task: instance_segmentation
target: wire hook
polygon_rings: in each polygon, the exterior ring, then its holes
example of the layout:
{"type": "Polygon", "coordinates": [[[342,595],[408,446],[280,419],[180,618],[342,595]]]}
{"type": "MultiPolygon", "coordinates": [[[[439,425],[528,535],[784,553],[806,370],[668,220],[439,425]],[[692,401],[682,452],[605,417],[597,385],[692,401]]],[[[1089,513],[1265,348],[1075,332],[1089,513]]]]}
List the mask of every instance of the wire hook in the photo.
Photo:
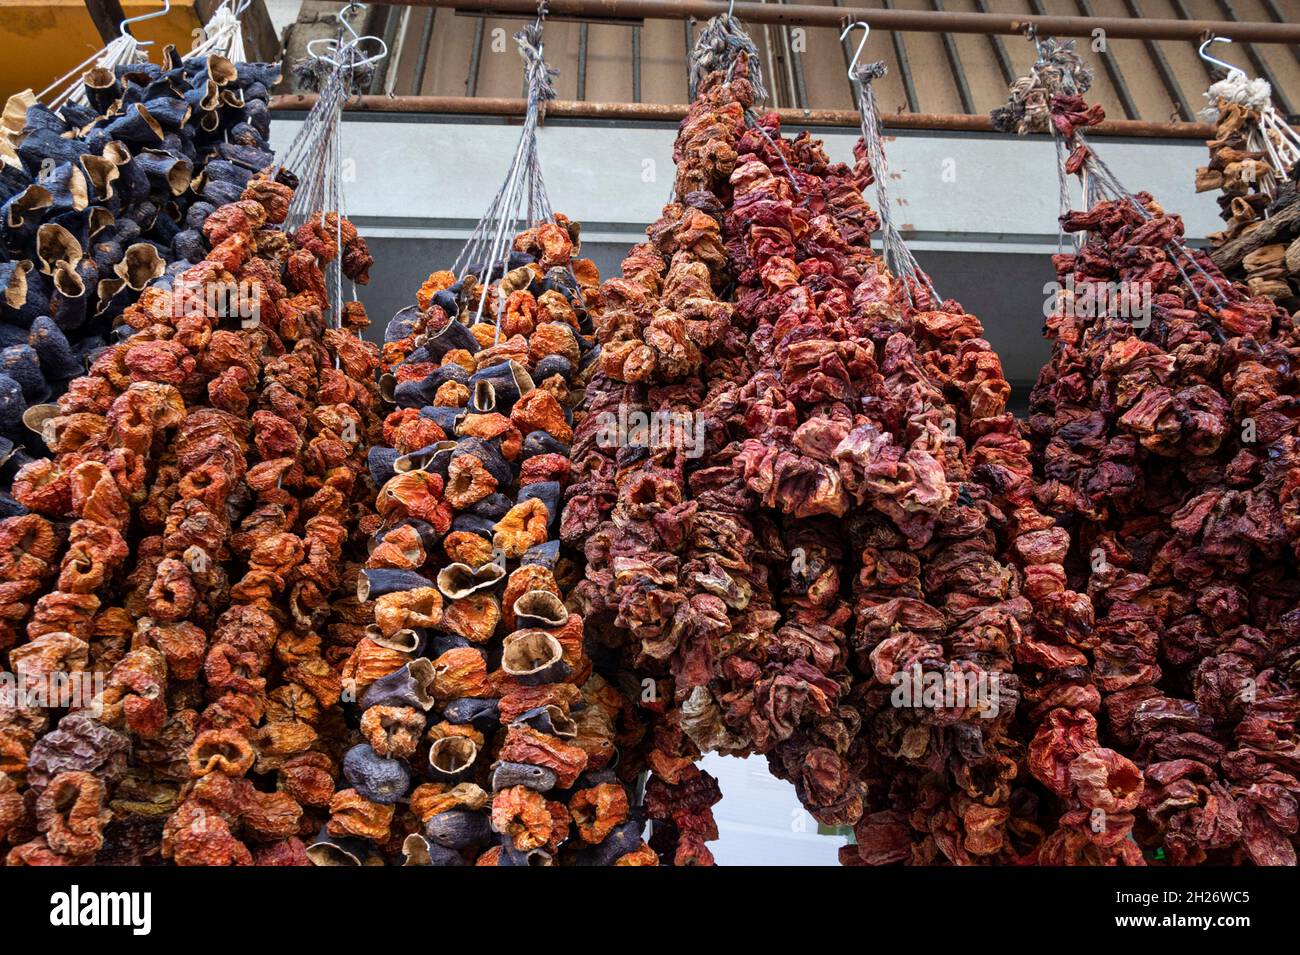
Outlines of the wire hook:
{"type": "Polygon", "coordinates": [[[859,20],[849,24],[845,27],[840,36],[842,42],[854,28],[861,27],[864,31],[861,39],[855,51],[847,72],[848,78],[852,81],[856,81],[855,70],[870,33],[870,24],[863,20],[859,20]]]}
{"type": "Polygon", "coordinates": [[[1233,43],[1232,38],[1218,37],[1210,35],[1200,45],[1198,49],[1199,56],[1206,62],[1220,67],[1227,71],[1229,78],[1239,76],[1244,79],[1246,75],[1244,70],[1206,53],[1206,47],[1213,42],[1233,43]]]}
{"type": "MultiPolygon", "coordinates": [[[[127,30],[129,25],[165,16],[170,12],[170,0],[164,0],[164,5],[161,10],[122,20],[120,24],[120,37],[135,39],[127,30]]],[[[143,41],[136,40],[137,46],[143,46],[152,45],[153,40],[143,41]]]]}
{"type": "Polygon", "coordinates": [[[727,13],[726,15],[728,19],[734,19],[734,10],[735,0],[729,0],[727,13]]]}

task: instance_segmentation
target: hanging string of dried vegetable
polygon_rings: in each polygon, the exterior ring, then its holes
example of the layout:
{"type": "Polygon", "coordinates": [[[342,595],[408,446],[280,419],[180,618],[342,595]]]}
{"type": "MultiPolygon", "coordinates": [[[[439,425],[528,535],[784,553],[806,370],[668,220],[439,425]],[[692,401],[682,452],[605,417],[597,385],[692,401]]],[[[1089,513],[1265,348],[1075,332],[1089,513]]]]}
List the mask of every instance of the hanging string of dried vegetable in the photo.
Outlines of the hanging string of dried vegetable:
{"type": "MultiPolygon", "coordinates": [[[[72,520],[65,552],[42,543],[40,560],[59,569],[54,588],[35,596],[20,644],[8,653],[8,665],[36,684],[57,674],[94,685],[97,694],[74,700],[68,713],[27,745],[6,719],[7,779],[27,788],[25,813],[7,820],[8,864],[137,863],[162,859],[181,864],[306,864],[304,838],[325,824],[341,757],[340,669],[365,628],[346,564],[378,523],[369,506],[375,491],[366,481],[366,449],[377,434],[376,349],[355,337],[365,313],[349,306],[341,328],[331,327],[323,268],[328,252],[306,226],[291,235],[282,228],[292,202],[292,174],[255,174],[202,222],[202,260],[158,279],[124,310],[120,340],[96,356],[89,375],[74,379],[47,425],[55,457],[26,464],[15,479],[15,496],[45,520],[72,520]]],[[[5,525],[8,555],[21,558],[36,527],[5,525]]],[[[358,239],[349,246],[355,262],[369,257],[358,239]]],[[[49,571],[20,559],[45,580],[49,571]]]]}
{"type": "Polygon", "coordinates": [[[1278,679],[1294,645],[1300,586],[1293,569],[1297,536],[1288,512],[1298,472],[1296,419],[1283,411],[1299,394],[1294,323],[1275,304],[1226,279],[1204,253],[1186,248],[1180,218],[1166,212],[1146,193],[1131,194],[1110,174],[1080,133],[1104,117],[1079,94],[1087,87],[1070,47],[1044,39],[1035,69],[1013,87],[1011,102],[996,118],[1025,129],[1049,121],[1066,147],[1066,173],[1090,176],[1091,208],[1061,216],[1064,230],[1084,235],[1075,253],[1054,257],[1062,295],[1046,326],[1054,350],[1031,395],[1030,429],[1041,505],[1073,532],[1066,566],[1074,586],[1088,589],[1097,623],[1084,649],[1099,698],[1083,705],[1063,694],[1030,745],[1030,768],[1043,784],[1082,805],[1043,850],[1046,859],[1069,862],[1105,858],[1141,863],[1143,851],[1176,864],[1256,862],[1295,864],[1296,803],[1281,780],[1293,771],[1276,760],[1277,744],[1292,733],[1276,717],[1297,707],[1295,691],[1278,679]]]}
{"type": "Polygon", "coordinates": [[[285,152],[281,167],[294,170],[299,182],[286,216],[285,227],[331,263],[326,270],[326,292],[333,306],[331,313],[339,328],[348,308],[358,308],[355,284],[368,282],[368,269],[373,262],[353,227],[347,221],[344,201],[345,179],[341,124],[342,111],[346,100],[370,87],[375,64],[388,55],[387,44],[378,37],[357,35],[346,19],[351,12],[365,9],[364,3],[348,3],[337,15],[339,26],[335,39],[317,39],[308,44],[308,56],[295,67],[299,87],[316,91],[317,98],[296,137],[285,152]],[[344,307],[344,278],[352,281],[351,305],[344,307]],[[376,52],[365,53],[368,45],[376,52]]]}
{"type": "MultiPolygon", "coordinates": [[[[1031,617],[1013,568],[999,560],[987,539],[997,514],[967,464],[970,410],[949,395],[979,395],[976,416],[993,418],[1010,388],[996,389],[1001,370],[974,360],[954,376],[955,357],[978,339],[978,324],[954,303],[932,302],[923,283],[898,279],[870,252],[869,233],[880,223],[860,195],[873,179],[868,141],[859,145],[857,169],[834,165],[810,137],[782,140],[775,116],[760,118],[766,135],[748,134],[741,144],[727,247],[738,272],[737,313],[748,324],[752,378],[740,395],[738,466],[758,501],[755,523],[770,509],[780,520],[772,576],[787,584],[775,601],[782,625],[746,652],[756,684],[748,691],[743,680],[724,699],[731,714],[749,712],[756,748],[768,754],[775,773],[793,781],[804,805],[824,823],[856,826],[861,850],[847,849],[846,862],[994,861],[1024,851],[1008,838],[1009,807],[1019,748],[1009,735],[1018,696],[1010,650],[1031,617]],[[990,700],[976,695],[956,706],[905,706],[890,697],[915,669],[950,684],[984,681],[990,700]],[[772,170],[790,166],[798,191],[772,170]],[[751,692],[756,704],[737,706],[751,692]]],[[[914,263],[895,233],[896,252],[914,263]]]]}
{"type": "Polygon", "coordinates": [[[678,861],[712,861],[705,842],[717,836],[709,808],[720,797],[715,780],[694,765],[701,748],[742,754],[751,746],[747,737],[724,724],[713,686],[714,657],[722,646],[756,640],[776,626],[759,541],[745,517],[747,491],[725,448],[734,392],[748,379],[742,336],[723,294],[731,282],[721,224],[732,199],[729,180],[755,91],[749,80],[750,60],[741,43],[731,47],[736,59],[717,61],[710,39],[720,24],[704,31],[694,61],[717,68],[703,79],[674,145],[675,197],[648,231],[649,241],[634,248],[622,263],[623,275],[602,285],[604,308],[597,330],[602,354],[580,410],[574,446],[576,482],[567,495],[562,536],[587,554],[586,581],[577,590],[603,644],[654,683],[654,704],[663,714],[653,729],[647,804],[657,821],[655,845],[678,861]]]}
{"type": "Polygon", "coordinates": [[[348,751],[344,772],[362,797],[401,804],[393,839],[380,855],[412,865],[658,864],[642,837],[644,814],[634,797],[642,719],[615,671],[590,658],[585,617],[566,595],[578,572],[557,539],[562,495],[571,480],[572,415],[594,356],[590,319],[601,301],[595,265],[579,256],[578,226],[551,211],[537,154],[536,129],[544,103],[554,95],[543,55],[542,12],[516,38],[524,61],[530,108],[505,181],[451,269],[431,273],[412,306],[395,315],[384,335],[384,392],[397,406],[384,423],[384,445],[372,449],[371,466],[384,519],[358,585],[375,622],[348,662],[366,741],[348,751]]]}

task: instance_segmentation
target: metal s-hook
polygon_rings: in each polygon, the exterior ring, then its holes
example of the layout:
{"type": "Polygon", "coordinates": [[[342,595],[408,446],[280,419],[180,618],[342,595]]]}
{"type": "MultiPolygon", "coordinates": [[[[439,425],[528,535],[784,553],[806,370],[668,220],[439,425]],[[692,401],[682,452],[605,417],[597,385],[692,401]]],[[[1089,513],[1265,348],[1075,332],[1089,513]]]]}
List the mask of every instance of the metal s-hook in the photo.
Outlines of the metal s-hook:
{"type": "Polygon", "coordinates": [[[1242,69],[1217,58],[1207,53],[1206,48],[1209,44],[1216,42],[1233,43],[1232,39],[1210,35],[1199,45],[1198,55],[1206,62],[1220,67],[1227,71],[1228,78],[1239,76],[1244,79],[1247,74],[1242,69]]]}
{"type": "MultiPolygon", "coordinates": [[[[164,5],[162,9],[156,12],[143,14],[135,17],[124,19],[120,24],[120,36],[134,39],[127,29],[129,25],[165,16],[170,12],[170,0],[164,0],[164,5]]],[[[154,41],[141,41],[137,40],[136,45],[141,46],[151,45],[154,41]]]]}
{"type": "Polygon", "coordinates": [[[728,9],[726,15],[728,19],[734,19],[734,10],[735,0],[729,0],[728,9]]]}
{"type": "Polygon", "coordinates": [[[871,26],[865,21],[860,20],[847,25],[840,35],[840,41],[844,40],[854,28],[861,27],[864,31],[861,39],[855,51],[848,69],[847,74],[850,81],[856,81],[855,71],[861,55],[869,36],[871,26]]]}

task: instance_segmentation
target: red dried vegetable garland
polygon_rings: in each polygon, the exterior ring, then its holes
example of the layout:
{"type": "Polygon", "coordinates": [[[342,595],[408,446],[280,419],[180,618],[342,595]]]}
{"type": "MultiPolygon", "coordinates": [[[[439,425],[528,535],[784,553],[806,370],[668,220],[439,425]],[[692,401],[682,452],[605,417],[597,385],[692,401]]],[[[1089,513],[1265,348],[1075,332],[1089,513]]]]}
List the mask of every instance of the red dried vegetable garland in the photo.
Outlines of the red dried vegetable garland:
{"type": "MultiPolygon", "coordinates": [[[[152,287],[123,316],[134,335],[100,355],[87,376],[73,381],[50,425],[55,458],[27,465],[15,480],[15,496],[34,511],[55,519],[73,518],[56,589],[38,598],[26,623],[27,642],[9,652],[9,665],[41,677],[56,671],[104,675],[102,710],[76,708],[32,744],[21,772],[28,811],[9,820],[9,864],[138,863],[161,856],[178,864],[303,864],[303,843],[334,788],[340,663],[331,643],[356,641],[358,614],[341,586],[347,552],[370,528],[364,451],[374,425],[376,351],[354,335],[367,321],[358,304],[347,307],[342,328],[330,328],[321,259],[333,257],[336,225],[346,238],[345,273],[363,282],[370,255],[350,224],[317,215],[290,237],[280,230],[292,189],[258,176],[237,201],[217,209],[204,226],[209,256],[168,285],[152,287]],[[192,291],[235,285],[253,289],[257,323],[241,323],[192,291]],[[101,606],[120,593],[121,606],[101,606]]],[[[20,536],[7,553],[19,558],[30,544],[20,536]]]]}
{"type": "Polygon", "coordinates": [[[727,419],[736,412],[735,394],[748,377],[741,331],[732,321],[732,308],[718,296],[728,280],[720,220],[731,199],[727,183],[753,94],[743,54],[730,72],[709,74],[681,125],[674,149],[676,198],[623,262],[623,275],[602,285],[604,310],[599,323],[600,363],[587,387],[573,444],[575,481],[566,498],[562,537],[586,553],[586,579],[576,590],[603,641],[656,683],[654,702],[664,716],[654,727],[648,761],[653,774],[646,793],[649,816],[658,822],[656,846],[682,864],[712,863],[705,843],[717,835],[710,808],[721,797],[714,779],[695,765],[701,748],[742,753],[750,742],[724,725],[709,692],[718,645],[756,641],[776,625],[764,567],[755,553],[759,543],[745,515],[748,495],[725,450],[727,419]],[[631,433],[610,434],[630,422],[631,433]]]}
{"type": "MultiPolygon", "coordinates": [[[[1296,864],[1298,778],[1293,760],[1300,696],[1293,687],[1300,622],[1300,580],[1296,574],[1299,392],[1296,333],[1292,320],[1271,302],[1224,278],[1207,256],[1181,245],[1182,223],[1145,193],[1098,200],[1089,211],[1062,215],[1066,232],[1087,234],[1075,252],[1054,257],[1060,283],[1078,297],[1102,287],[1149,288],[1150,323],[1109,309],[1093,315],[1067,301],[1047,323],[1054,350],[1032,393],[1029,429],[1041,482],[1037,495],[1044,508],[1071,526],[1070,579],[1092,596],[1098,625],[1085,646],[1101,706],[1070,704],[1058,709],[1030,746],[1031,768],[1044,784],[1075,788],[1081,800],[1108,815],[1133,813],[1132,839],[1106,848],[1132,862],[1140,848],[1174,864],[1220,863],[1296,864]],[[1099,739],[1134,760],[1143,778],[1126,759],[1098,761],[1099,739]]],[[[1038,70],[1014,89],[1007,116],[1049,120],[1071,150],[1067,172],[1093,171],[1099,162],[1078,131],[1102,120],[1101,109],[1082,100],[1087,85],[1066,48],[1045,40],[1038,70]],[[1037,108],[1024,109],[1024,92],[1036,95],[1037,108]]],[[[1059,861],[1097,858],[1082,819],[1051,848],[1059,861]]]]}
{"type": "Polygon", "coordinates": [[[865,861],[975,861],[1001,853],[1018,748],[1008,734],[1017,695],[1009,652],[1030,612],[1014,572],[997,559],[997,543],[987,528],[997,514],[965,462],[969,414],[948,402],[950,375],[938,355],[979,334],[977,323],[955,311],[917,311],[907,306],[900,285],[871,254],[865,239],[874,217],[859,192],[872,176],[863,156],[857,170],[832,165],[808,136],[783,141],[773,116],[741,144],[744,163],[736,170],[735,228],[747,239],[744,248],[738,309],[756,325],[751,352],[757,374],[742,396],[748,406],[741,456],[747,481],[765,507],[784,512],[785,558],[798,557],[779,608],[786,619],[768,649],[755,690],[767,709],[766,746],[777,774],[793,780],[804,804],[824,823],[858,824],[872,789],[893,776],[895,790],[912,782],[906,799],[870,813],[859,828],[865,861]],[[928,674],[961,676],[991,671],[1000,682],[1001,710],[994,719],[981,716],[979,706],[901,711],[889,699],[895,673],[909,673],[915,664],[928,674]],[[848,519],[855,556],[842,571],[841,532],[823,514],[848,519]]]}

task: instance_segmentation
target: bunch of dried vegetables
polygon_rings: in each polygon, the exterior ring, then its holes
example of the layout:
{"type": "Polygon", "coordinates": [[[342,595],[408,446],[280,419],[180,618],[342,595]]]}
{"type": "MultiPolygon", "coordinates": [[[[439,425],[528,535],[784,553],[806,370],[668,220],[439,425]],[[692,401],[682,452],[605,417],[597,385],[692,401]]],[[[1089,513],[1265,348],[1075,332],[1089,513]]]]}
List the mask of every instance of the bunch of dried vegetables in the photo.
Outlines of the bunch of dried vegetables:
{"type": "Polygon", "coordinates": [[[1083,100],[1090,79],[1069,47],[1044,40],[1034,72],[1017,83],[1004,117],[1026,129],[1048,124],[1059,141],[1065,173],[1087,176],[1089,210],[1062,213],[1064,231],[1077,236],[1074,252],[1054,257],[1063,296],[1047,327],[1054,349],[1032,395],[1028,435],[1034,444],[1038,502],[1072,532],[1067,567],[1070,581],[1092,597],[1097,625],[1077,649],[1101,698],[1068,701],[1030,742],[1030,766],[1041,782],[1062,794],[1071,791],[1111,829],[1117,817],[1133,838],[1104,844],[1082,817],[1052,845],[1059,860],[1138,859],[1140,850],[1177,864],[1222,863],[1295,864],[1298,786],[1291,758],[1300,706],[1292,678],[1300,617],[1300,580],[1295,573],[1297,456],[1297,338],[1292,320],[1270,300],[1224,278],[1208,256],[1183,244],[1181,220],[1144,193],[1130,194],[1118,184],[1082,134],[1103,115],[1083,100]],[[1108,308],[1080,308],[1087,298],[1109,302],[1108,308]]]}
{"type": "MultiPolygon", "coordinates": [[[[49,424],[54,456],[25,465],[15,480],[14,494],[33,514],[6,520],[6,563],[30,567],[36,553],[51,570],[42,571],[6,659],[25,685],[36,686],[57,673],[90,678],[92,688],[55,724],[22,734],[23,707],[5,713],[6,772],[26,810],[8,821],[9,864],[136,863],[161,857],[179,864],[293,863],[306,860],[302,841],[322,820],[338,775],[341,669],[364,627],[346,567],[374,525],[365,456],[369,436],[377,431],[376,348],[359,341],[365,313],[355,306],[332,322],[321,264],[333,254],[334,221],[319,214],[293,232],[282,230],[293,179],[258,176],[237,201],[218,208],[203,226],[211,252],[168,284],[151,286],[122,316],[132,335],[98,355],[89,375],[74,379],[49,424]],[[254,313],[227,315],[190,291],[232,284],[251,289],[254,313]]],[[[358,278],[369,258],[354,229],[340,222],[358,278]]]]}
{"type": "MultiPolygon", "coordinates": [[[[419,290],[416,305],[395,315],[385,334],[383,393],[396,405],[370,458],[382,520],[358,589],[374,606],[374,623],[345,669],[366,740],[348,752],[343,769],[358,796],[375,804],[402,805],[394,844],[408,865],[657,864],[658,858],[642,839],[642,810],[633,804],[638,765],[631,751],[644,732],[632,699],[592,664],[583,613],[565,597],[577,575],[558,538],[562,496],[571,482],[572,413],[594,358],[591,315],[600,309],[599,278],[591,261],[579,258],[579,227],[550,211],[536,158],[536,111],[552,94],[542,54],[540,19],[516,37],[527,66],[532,106],[506,183],[454,268],[433,273],[419,290]],[[514,234],[514,224],[525,219],[532,225],[514,234]]],[[[338,844],[313,847],[323,861],[339,857],[338,844]]]]}
{"type": "MultiPolygon", "coordinates": [[[[0,456],[7,462],[1,473],[6,491],[15,471],[34,455],[43,454],[42,428],[56,400],[102,349],[114,341],[124,310],[158,279],[178,273],[203,259],[209,250],[202,225],[217,207],[237,200],[254,175],[270,163],[268,89],[279,79],[279,66],[232,61],[214,48],[199,56],[182,57],[169,47],[162,65],[150,64],[133,44],[123,55],[102,58],[86,72],[68,76],[72,86],[45,102],[28,96],[9,152],[0,163],[0,456]]],[[[20,510],[6,497],[6,513],[20,510]]]]}

